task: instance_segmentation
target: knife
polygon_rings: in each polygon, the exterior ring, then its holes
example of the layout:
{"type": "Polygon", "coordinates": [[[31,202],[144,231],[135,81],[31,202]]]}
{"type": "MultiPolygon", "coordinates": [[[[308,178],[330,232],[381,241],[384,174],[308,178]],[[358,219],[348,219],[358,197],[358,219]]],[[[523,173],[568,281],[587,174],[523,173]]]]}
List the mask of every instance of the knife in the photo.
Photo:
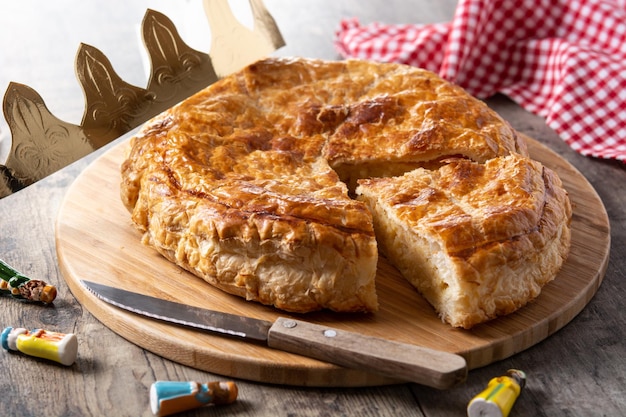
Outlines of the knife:
{"type": "Polygon", "coordinates": [[[271,348],[293,353],[350,368],[372,372],[397,379],[443,389],[449,388],[465,380],[467,373],[466,360],[460,355],[338,329],[289,318],[278,317],[274,322],[200,308],[157,298],[89,281],[81,280],[82,285],[100,299],[119,308],[166,322],[265,344],[271,348]]]}

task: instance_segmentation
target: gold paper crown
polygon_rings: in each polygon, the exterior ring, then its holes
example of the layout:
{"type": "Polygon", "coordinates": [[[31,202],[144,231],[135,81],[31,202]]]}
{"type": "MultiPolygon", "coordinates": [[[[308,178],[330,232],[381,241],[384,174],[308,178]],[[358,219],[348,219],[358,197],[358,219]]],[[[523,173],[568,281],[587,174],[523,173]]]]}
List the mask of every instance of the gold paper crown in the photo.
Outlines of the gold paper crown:
{"type": "Polygon", "coordinates": [[[75,63],[76,75],[84,93],[85,108],[81,124],[77,125],[58,119],[49,111],[40,95],[28,86],[13,82],[9,84],[3,100],[4,115],[11,132],[11,148],[5,164],[0,166],[0,198],[29,185],[105,145],[136,127],[147,120],[228,74],[269,54],[285,44],[274,20],[260,0],[249,0],[254,22],[252,31],[242,24],[235,17],[226,0],[202,0],[212,34],[210,55],[192,49],[183,42],[171,20],[159,12],[148,9],[142,22],[143,41],[151,62],[151,72],[146,89],[125,83],[115,72],[106,56],[96,48],[85,44],[79,46],[75,63]]]}

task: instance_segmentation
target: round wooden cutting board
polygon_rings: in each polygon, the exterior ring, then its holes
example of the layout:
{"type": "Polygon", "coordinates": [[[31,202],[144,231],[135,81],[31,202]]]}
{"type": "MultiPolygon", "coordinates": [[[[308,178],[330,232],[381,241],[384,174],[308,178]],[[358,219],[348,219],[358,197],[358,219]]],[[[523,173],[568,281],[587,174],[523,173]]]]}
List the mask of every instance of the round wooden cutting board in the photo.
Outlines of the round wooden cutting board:
{"type": "MultiPolygon", "coordinates": [[[[158,355],[195,368],[231,377],[278,384],[318,386],[364,386],[390,384],[398,381],[372,374],[340,367],[246,342],[177,327],[129,313],[100,301],[80,284],[81,278],[196,306],[269,320],[289,314],[224,293],[171,263],[140,242],[140,238],[119,198],[119,169],[127,142],[122,142],[95,161],[80,175],[68,191],[59,213],[56,226],[56,242],[60,266],[69,287],[79,302],[105,325],[128,340],[158,355]]],[[[528,139],[531,156],[558,172],[569,194],[573,205],[571,254],[556,279],[547,285],[537,299],[514,314],[478,326],[471,330],[455,329],[441,322],[429,304],[381,256],[377,277],[380,311],[370,315],[354,315],[320,312],[297,317],[311,322],[461,354],[467,361],[470,370],[505,358],[536,344],[561,328],[580,312],[594,295],[603,278],[607,266],[610,243],[608,215],[595,190],[575,168],[557,154],[532,139],[528,139]]]]}

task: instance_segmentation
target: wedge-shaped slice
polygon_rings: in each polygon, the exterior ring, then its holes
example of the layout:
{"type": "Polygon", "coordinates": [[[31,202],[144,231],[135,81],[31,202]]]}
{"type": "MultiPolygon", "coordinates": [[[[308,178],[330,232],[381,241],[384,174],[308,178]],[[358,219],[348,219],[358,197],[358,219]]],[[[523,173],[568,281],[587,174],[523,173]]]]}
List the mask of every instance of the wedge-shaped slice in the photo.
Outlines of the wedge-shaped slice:
{"type": "Polygon", "coordinates": [[[452,160],[437,170],[418,169],[399,177],[361,180],[357,189],[358,198],[368,205],[374,216],[374,225],[380,249],[433,306],[444,321],[456,327],[468,328],[499,316],[511,313],[538,296],[542,287],[555,277],[569,251],[571,209],[568,197],[557,175],[539,163],[518,155],[494,158],[483,164],[462,159],[452,160]]]}

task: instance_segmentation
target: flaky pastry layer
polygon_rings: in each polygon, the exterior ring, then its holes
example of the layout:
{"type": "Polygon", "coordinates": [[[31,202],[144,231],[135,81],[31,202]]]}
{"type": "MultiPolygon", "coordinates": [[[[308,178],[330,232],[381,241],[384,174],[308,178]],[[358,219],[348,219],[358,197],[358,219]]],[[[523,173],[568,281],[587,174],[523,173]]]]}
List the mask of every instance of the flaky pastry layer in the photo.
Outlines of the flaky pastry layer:
{"type": "Polygon", "coordinates": [[[380,249],[433,306],[445,321],[456,327],[470,328],[477,324],[515,311],[539,295],[542,287],[556,276],[569,251],[571,208],[568,197],[555,173],[529,158],[514,154],[490,160],[483,164],[465,160],[453,160],[436,170],[418,169],[399,177],[362,180],[357,190],[360,199],[366,202],[373,214],[376,233],[380,249]]]}

